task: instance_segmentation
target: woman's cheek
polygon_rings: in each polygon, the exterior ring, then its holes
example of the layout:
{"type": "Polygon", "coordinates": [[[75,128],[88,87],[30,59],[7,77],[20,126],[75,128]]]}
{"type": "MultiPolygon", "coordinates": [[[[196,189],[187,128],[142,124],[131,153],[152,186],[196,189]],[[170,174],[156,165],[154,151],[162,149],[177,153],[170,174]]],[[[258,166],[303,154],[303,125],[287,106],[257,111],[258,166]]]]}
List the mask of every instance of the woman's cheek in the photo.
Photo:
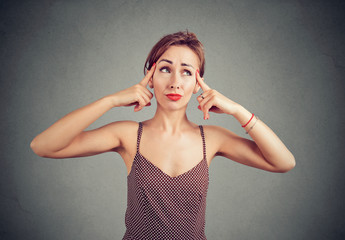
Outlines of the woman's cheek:
{"type": "Polygon", "coordinates": [[[164,74],[158,73],[157,75],[156,73],[153,79],[153,82],[154,86],[159,85],[163,85],[163,84],[168,82],[169,80],[168,76],[164,74]]]}
{"type": "Polygon", "coordinates": [[[189,79],[187,79],[189,80],[185,82],[185,90],[187,87],[188,90],[192,90],[193,91],[195,86],[195,82],[194,82],[189,79]]]}

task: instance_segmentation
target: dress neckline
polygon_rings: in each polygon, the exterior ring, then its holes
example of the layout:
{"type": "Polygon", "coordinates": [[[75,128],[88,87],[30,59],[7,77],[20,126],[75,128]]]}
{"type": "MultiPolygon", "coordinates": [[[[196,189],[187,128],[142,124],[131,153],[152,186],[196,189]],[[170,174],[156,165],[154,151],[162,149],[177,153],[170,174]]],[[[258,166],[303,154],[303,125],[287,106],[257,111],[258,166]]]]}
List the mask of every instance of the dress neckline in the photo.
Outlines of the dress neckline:
{"type": "Polygon", "coordinates": [[[137,137],[137,146],[136,155],[133,161],[131,169],[127,177],[129,177],[132,172],[137,156],[139,156],[146,161],[146,162],[165,176],[170,179],[177,179],[186,175],[194,170],[204,162],[206,162],[206,167],[208,171],[209,168],[206,156],[206,144],[205,139],[203,126],[199,125],[200,132],[202,140],[203,148],[203,157],[201,161],[200,161],[194,166],[188,170],[176,176],[171,176],[154,164],[140,153],[140,143],[143,130],[143,126],[142,122],[139,122],[137,137]]]}
{"type": "MultiPolygon", "coordinates": [[[[138,150],[136,154],[140,156],[143,159],[150,165],[152,166],[160,172],[167,177],[171,179],[176,179],[184,176],[185,175],[186,175],[194,170],[205,161],[207,160],[204,158],[200,161],[194,166],[188,170],[182,173],[175,176],[171,176],[165,172],[160,168],[154,164],[144,156],[138,150]]],[[[208,164],[206,163],[207,164],[207,168],[208,168],[208,164]]]]}

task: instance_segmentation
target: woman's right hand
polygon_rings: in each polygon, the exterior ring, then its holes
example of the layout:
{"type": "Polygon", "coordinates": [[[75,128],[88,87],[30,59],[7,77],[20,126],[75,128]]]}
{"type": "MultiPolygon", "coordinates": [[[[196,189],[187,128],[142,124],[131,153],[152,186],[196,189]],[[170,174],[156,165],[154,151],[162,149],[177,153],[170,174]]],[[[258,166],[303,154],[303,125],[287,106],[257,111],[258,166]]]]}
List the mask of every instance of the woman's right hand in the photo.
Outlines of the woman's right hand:
{"type": "Polygon", "coordinates": [[[152,105],[151,104],[150,100],[153,98],[153,94],[147,89],[147,86],[149,81],[153,75],[156,67],[155,63],[154,63],[150,70],[149,70],[144,78],[137,84],[131,87],[111,95],[109,95],[110,98],[113,103],[113,107],[127,106],[131,106],[135,105],[134,110],[135,112],[139,111],[144,108],[142,107],[148,106],[152,105]]]}

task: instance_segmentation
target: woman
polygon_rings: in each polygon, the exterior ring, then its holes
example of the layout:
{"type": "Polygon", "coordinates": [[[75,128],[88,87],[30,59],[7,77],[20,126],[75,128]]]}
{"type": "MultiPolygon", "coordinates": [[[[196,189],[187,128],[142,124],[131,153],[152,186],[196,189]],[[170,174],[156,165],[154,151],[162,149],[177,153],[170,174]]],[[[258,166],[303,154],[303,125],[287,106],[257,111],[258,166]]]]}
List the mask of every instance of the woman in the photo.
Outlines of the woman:
{"type": "Polygon", "coordinates": [[[128,201],[126,215],[126,224],[127,230],[123,239],[204,239],[206,197],[208,185],[208,168],[214,156],[222,156],[246,165],[273,172],[287,172],[295,166],[294,157],[274,132],[255,116],[239,104],[229,99],[207,85],[202,77],[204,73],[204,54],[202,45],[192,32],[178,32],[163,37],[151,50],[145,64],[148,70],[145,77],[137,84],[129,88],[102,98],[88,105],[69,113],[36,137],[35,137],[30,146],[37,155],[50,158],[65,158],[89,156],[111,151],[118,152],[122,157],[128,170],[128,201]],[[222,113],[234,116],[253,140],[240,137],[228,130],[217,126],[199,126],[187,119],[186,108],[193,94],[197,93],[201,87],[203,93],[196,98],[205,120],[210,117],[209,112],[222,113]],[[140,123],[129,121],[114,122],[90,131],[84,131],[88,126],[109,110],[115,107],[135,105],[134,111],[139,111],[150,105],[153,94],[147,89],[147,85],[153,89],[157,104],[156,112],[152,119],[140,123]]]}

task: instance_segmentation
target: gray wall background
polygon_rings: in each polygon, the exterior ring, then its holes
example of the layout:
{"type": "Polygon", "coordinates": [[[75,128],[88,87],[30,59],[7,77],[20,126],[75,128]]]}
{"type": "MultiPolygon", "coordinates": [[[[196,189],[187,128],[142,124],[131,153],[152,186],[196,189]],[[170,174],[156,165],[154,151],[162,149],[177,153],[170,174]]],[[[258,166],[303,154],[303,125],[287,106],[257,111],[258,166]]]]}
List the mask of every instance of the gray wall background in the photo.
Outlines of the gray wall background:
{"type": "MultiPolygon", "coordinates": [[[[240,165],[224,158],[216,158],[211,165],[206,228],[208,239],[345,239],[344,173],[344,105],[345,41],[344,1],[256,1],[252,0],[212,1],[44,1],[33,1],[0,1],[1,124],[0,179],[0,239],[81,239],[121,239],[125,231],[124,218],[126,206],[126,168],[118,154],[110,153],[84,158],[66,159],[46,159],[36,156],[29,147],[30,141],[38,134],[66,114],[106,95],[126,88],[141,80],[144,61],[153,44],[165,34],[186,29],[196,33],[205,46],[206,56],[206,69],[205,78],[209,85],[255,113],[273,129],[295,155],[297,166],[290,172],[283,174],[270,173],[240,165]]],[[[132,108],[113,109],[91,125],[90,129],[118,120],[145,120],[154,115],[155,105],[135,114],[132,108]]],[[[196,109],[197,101],[193,99],[188,110],[190,119],[199,124],[218,124],[247,138],[237,121],[228,116],[212,114],[206,123],[202,118],[202,113],[196,109]]]]}

